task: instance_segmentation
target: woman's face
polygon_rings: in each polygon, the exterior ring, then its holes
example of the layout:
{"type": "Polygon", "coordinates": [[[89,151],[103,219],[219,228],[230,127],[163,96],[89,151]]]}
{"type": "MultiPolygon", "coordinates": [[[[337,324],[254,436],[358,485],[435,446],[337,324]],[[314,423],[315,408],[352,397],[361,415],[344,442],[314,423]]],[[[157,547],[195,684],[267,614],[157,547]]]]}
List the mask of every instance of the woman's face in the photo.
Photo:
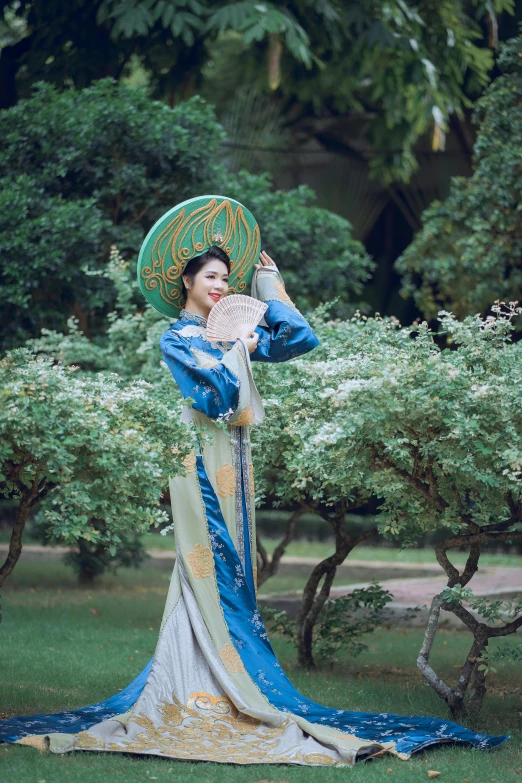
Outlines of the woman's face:
{"type": "Polygon", "coordinates": [[[192,309],[201,311],[208,314],[217,301],[227,294],[229,273],[225,263],[216,259],[210,259],[199,271],[195,276],[192,282],[189,278],[184,277],[184,282],[187,289],[187,303],[192,309]]]}

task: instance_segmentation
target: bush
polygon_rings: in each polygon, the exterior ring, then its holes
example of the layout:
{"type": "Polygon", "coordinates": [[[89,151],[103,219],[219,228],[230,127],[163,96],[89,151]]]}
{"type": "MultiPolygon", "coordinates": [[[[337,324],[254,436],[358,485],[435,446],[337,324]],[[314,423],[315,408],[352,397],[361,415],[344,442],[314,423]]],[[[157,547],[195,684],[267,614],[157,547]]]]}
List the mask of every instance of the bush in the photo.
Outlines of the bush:
{"type": "MultiPolygon", "coordinates": [[[[347,595],[326,601],[315,626],[313,643],[316,657],[327,663],[337,662],[340,654],[347,653],[355,657],[369,648],[361,639],[384,624],[386,617],[385,612],[386,604],[393,600],[392,594],[375,583],[365,588],[357,588],[347,595]]],[[[286,611],[263,606],[262,613],[267,622],[269,629],[289,639],[296,645],[296,622],[291,619],[286,611]]]]}
{"type": "MultiPolygon", "coordinates": [[[[316,322],[321,345],[309,356],[282,367],[262,366],[255,368],[259,386],[265,396],[266,422],[253,432],[258,495],[277,497],[279,503],[318,509],[332,523],[336,537],[336,553],[315,568],[306,586],[295,629],[302,662],[311,665],[314,625],[327,598],[336,568],[352,545],[339,517],[344,506],[361,504],[371,496],[380,499],[376,523],[379,533],[408,547],[429,531],[445,532],[445,538],[435,545],[435,556],[448,577],[448,588],[466,587],[477,570],[482,546],[488,542],[522,541],[522,345],[511,341],[513,320],[521,314],[522,308],[498,306],[491,317],[470,316],[460,323],[449,313],[440,313],[440,333],[447,336],[453,348],[441,350],[426,323],[402,329],[394,319],[356,317],[349,322],[316,322]],[[469,548],[468,561],[460,574],[446,553],[456,546],[469,548]]],[[[419,656],[419,668],[455,714],[464,711],[469,688],[468,710],[478,712],[485,692],[484,671],[477,662],[485,656],[490,637],[513,634],[522,624],[519,605],[500,628],[478,620],[461,604],[440,595],[433,598],[426,638],[419,656]],[[473,635],[473,645],[455,689],[447,687],[427,663],[441,607],[455,613],[473,635]]],[[[489,604],[479,606],[485,620],[493,609],[489,604]]]]}
{"type": "Polygon", "coordinates": [[[197,97],[172,109],[147,97],[143,91],[105,79],[84,90],[59,92],[49,84],[38,84],[33,97],[0,114],[0,191],[2,195],[0,218],[0,253],[2,257],[2,293],[6,326],[10,327],[12,343],[24,332],[35,335],[41,326],[62,328],[68,313],[80,317],[83,327],[96,325],[96,318],[86,319],[89,312],[104,314],[113,301],[114,291],[106,279],[86,274],[86,269],[99,270],[107,264],[111,244],[117,243],[125,257],[135,257],[147,230],[162,213],[178,202],[207,189],[209,183],[216,181],[218,148],[224,134],[210,106],[197,97]]]}
{"type": "Polygon", "coordinates": [[[168,477],[184,470],[181,462],[191,449],[190,437],[185,426],[180,424],[180,406],[144,381],[136,381],[125,386],[117,375],[86,377],[47,358],[35,358],[27,349],[17,349],[0,361],[0,387],[4,396],[0,414],[0,491],[5,497],[16,498],[18,505],[7,558],[0,570],[0,586],[13,569],[20,555],[23,530],[30,511],[46,497],[51,506],[44,511],[49,533],[66,544],[75,544],[79,539],[106,547],[113,556],[121,543],[121,536],[132,531],[142,532],[165,521],[167,516],[160,508],[160,498],[168,483],[168,477]]]}

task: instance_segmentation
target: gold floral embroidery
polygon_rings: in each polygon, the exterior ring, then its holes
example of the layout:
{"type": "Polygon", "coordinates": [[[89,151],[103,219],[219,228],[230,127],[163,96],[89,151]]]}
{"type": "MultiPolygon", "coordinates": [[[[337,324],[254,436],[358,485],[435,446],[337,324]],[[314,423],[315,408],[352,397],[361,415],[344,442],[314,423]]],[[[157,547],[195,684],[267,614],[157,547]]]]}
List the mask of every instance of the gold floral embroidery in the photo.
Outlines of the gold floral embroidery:
{"type": "Polygon", "coordinates": [[[254,422],[254,414],[252,408],[249,403],[246,408],[240,413],[238,417],[235,421],[231,422],[234,426],[251,426],[254,422]]]}
{"type": "Polygon", "coordinates": [[[219,363],[217,360],[212,357],[203,362],[200,366],[203,368],[212,368],[216,367],[219,363]]]}
{"type": "Polygon", "coordinates": [[[100,738],[86,732],[81,732],[76,735],[74,743],[75,748],[81,749],[104,750],[105,748],[105,744],[100,738]]]}
{"type": "Polygon", "coordinates": [[[251,461],[249,464],[249,474],[250,496],[254,497],[255,493],[254,480],[254,475],[253,464],[251,461]]]}
{"type": "Polygon", "coordinates": [[[236,473],[232,465],[228,463],[224,463],[223,466],[216,471],[216,478],[218,487],[217,492],[221,497],[225,497],[234,495],[236,486],[236,473]]]}
{"type": "Polygon", "coordinates": [[[187,704],[189,708],[194,707],[204,711],[208,711],[218,715],[229,715],[235,719],[238,715],[238,711],[231,699],[225,696],[214,697],[205,692],[196,692],[189,697],[187,704]]]}
{"type": "Polygon", "coordinates": [[[192,573],[196,579],[205,578],[209,577],[212,573],[213,565],[213,555],[209,546],[203,547],[199,542],[187,556],[192,573]]]}
{"type": "Polygon", "coordinates": [[[276,763],[303,763],[340,766],[350,765],[323,754],[303,754],[293,746],[279,750],[278,746],[290,724],[290,718],[286,719],[280,726],[272,727],[237,711],[231,701],[225,697],[215,697],[205,693],[192,694],[186,707],[176,700],[173,704],[163,700],[158,707],[162,723],[157,727],[148,716],[142,714],[134,715],[127,725],[127,732],[132,731],[133,725],[144,729],[131,739],[109,744],[107,750],[140,753],[153,753],[180,759],[200,759],[243,764],[276,763]]]}
{"type": "Polygon", "coordinates": [[[256,595],[257,593],[257,589],[258,585],[257,581],[258,577],[258,569],[255,565],[253,568],[253,576],[255,589],[256,595]]]}
{"type": "Polygon", "coordinates": [[[337,765],[340,763],[335,759],[325,754],[317,753],[310,753],[303,756],[303,760],[308,764],[329,765],[337,765]]]}
{"type": "Polygon", "coordinates": [[[186,469],[186,474],[192,473],[194,471],[196,464],[196,454],[188,454],[182,462],[183,465],[186,469]]]}
{"type": "Polygon", "coordinates": [[[228,642],[220,652],[220,656],[228,671],[233,674],[243,673],[245,671],[244,666],[236,649],[228,642]]]}

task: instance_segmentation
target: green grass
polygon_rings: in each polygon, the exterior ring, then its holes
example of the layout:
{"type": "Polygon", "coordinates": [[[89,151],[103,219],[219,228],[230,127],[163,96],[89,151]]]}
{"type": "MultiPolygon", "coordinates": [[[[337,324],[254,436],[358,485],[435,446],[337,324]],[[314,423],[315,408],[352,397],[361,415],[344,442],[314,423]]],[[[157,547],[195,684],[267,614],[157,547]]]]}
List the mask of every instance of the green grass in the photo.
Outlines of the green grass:
{"type": "MultiPolygon", "coordinates": [[[[402,550],[389,547],[359,546],[352,554],[352,559],[396,563],[436,563],[433,549],[429,548],[421,549],[413,548],[402,550]]],[[[321,559],[331,554],[334,549],[333,542],[325,541],[316,541],[298,540],[291,543],[286,550],[287,556],[306,557],[321,559]]],[[[522,567],[522,555],[507,553],[482,553],[479,564],[486,566],[522,567]]],[[[174,551],[174,542],[172,533],[164,536],[157,532],[144,534],[145,549],[152,550],[170,552],[174,551]]],[[[463,564],[466,560],[466,552],[454,551],[450,553],[452,561],[456,564],[463,564]]],[[[263,542],[268,551],[272,553],[278,543],[277,539],[264,538],[263,542]]],[[[9,531],[0,529],[0,544],[7,544],[9,540],[9,531]]],[[[24,543],[34,543],[27,537],[24,543]]]]}
{"type": "MultiPolygon", "coordinates": [[[[389,547],[359,546],[351,555],[352,559],[398,563],[436,563],[434,550],[430,548],[423,549],[413,548],[402,550],[389,547]]],[[[324,541],[316,541],[298,540],[291,543],[286,550],[287,556],[304,557],[310,557],[321,559],[331,554],[334,550],[334,542],[324,541]]],[[[506,553],[482,553],[479,564],[486,566],[522,567],[522,555],[506,553]]],[[[144,536],[146,548],[150,550],[173,551],[173,539],[171,535],[164,536],[158,533],[149,533],[144,536]]],[[[466,562],[466,552],[452,551],[451,556],[452,561],[459,565],[466,562]]],[[[264,538],[263,542],[268,551],[272,553],[278,543],[277,539],[264,538]]]]}
{"type": "MultiPolygon", "coordinates": [[[[128,684],[153,654],[168,583],[167,573],[146,568],[138,572],[121,571],[121,578],[103,577],[95,589],[78,588],[70,569],[55,563],[21,563],[5,587],[3,605],[4,620],[0,626],[0,712],[4,715],[37,713],[79,707],[105,698],[128,684]]],[[[490,691],[482,717],[470,726],[491,734],[511,733],[512,740],[492,754],[465,748],[436,748],[422,753],[405,762],[388,757],[358,767],[355,771],[284,766],[239,767],[206,763],[190,763],[120,754],[80,753],[52,756],[24,747],[0,745],[0,779],[5,783],[95,783],[147,781],[193,781],[197,783],[257,783],[261,781],[334,783],[354,774],[365,783],[396,779],[407,783],[427,780],[427,769],[440,770],[442,782],[453,783],[514,783],[522,777],[521,732],[517,724],[522,688],[512,665],[502,663],[490,681],[490,691]]],[[[369,651],[354,659],[347,659],[310,674],[296,669],[293,646],[275,637],[273,642],[281,662],[296,686],[308,696],[336,708],[448,717],[444,705],[422,681],[414,665],[423,632],[418,629],[384,628],[368,638],[369,651]]],[[[433,664],[446,677],[453,678],[469,647],[468,634],[442,630],[433,651],[433,664]]]]}
{"type": "MultiPolygon", "coordinates": [[[[433,549],[417,549],[413,548],[402,550],[385,547],[359,546],[350,554],[351,559],[370,561],[378,561],[390,563],[403,563],[407,565],[411,563],[437,563],[433,549]]],[[[291,543],[286,550],[286,555],[300,557],[312,557],[321,559],[333,553],[334,549],[334,543],[326,542],[298,540],[291,543]]],[[[480,558],[480,565],[488,566],[522,567],[522,556],[508,553],[483,553],[480,558]]],[[[457,564],[462,564],[466,562],[466,552],[452,551],[450,555],[452,561],[457,564]]],[[[264,539],[263,543],[270,553],[274,550],[278,542],[272,539],[264,539]]]]}

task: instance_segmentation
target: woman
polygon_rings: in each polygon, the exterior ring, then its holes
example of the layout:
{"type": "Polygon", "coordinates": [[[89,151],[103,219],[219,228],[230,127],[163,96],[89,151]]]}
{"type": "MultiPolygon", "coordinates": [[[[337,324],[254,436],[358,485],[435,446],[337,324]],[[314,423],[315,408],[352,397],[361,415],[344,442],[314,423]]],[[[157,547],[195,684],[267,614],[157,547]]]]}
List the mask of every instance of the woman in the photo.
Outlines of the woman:
{"type": "Polygon", "coordinates": [[[295,690],[279,665],[268,640],[256,603],[256,562],[253,481],[249,429],[263,420],[263,407],[252,378],[250,361],[280,362],[311,351],[319,341],[287,296],[281,275],[269,255],[259,251],[259,232],[251,214],[235,201],[221,197],[202,197],[175,207],[151,230],[140,253],[139,278],[143,293],[159,311],[180,317],[162,336],[160,343],[164,360],[187,402],[183,418],[210,434],[184,463],[186,472],[170,481],[177,556],[154,658],[134,682],[112,699],[79,711],[9,721],[4,739],[49,748],[53,751],[90,750],[143,753],[183,759],[251,764],[268,763],[345,766],[389,752],[403,758],[428,745],[446,742],[466,742],[482,748],[491,748],[507,739],[476,734],[456,724],[436,719],[334,710],[312,702],[295,690]],[[209,342],[206,333],[207,318],[215,304],[230,291],[243,291],[257,259],[251,293],[267,304],[264,324],[243,333],[231,347],[209,342]]]}

